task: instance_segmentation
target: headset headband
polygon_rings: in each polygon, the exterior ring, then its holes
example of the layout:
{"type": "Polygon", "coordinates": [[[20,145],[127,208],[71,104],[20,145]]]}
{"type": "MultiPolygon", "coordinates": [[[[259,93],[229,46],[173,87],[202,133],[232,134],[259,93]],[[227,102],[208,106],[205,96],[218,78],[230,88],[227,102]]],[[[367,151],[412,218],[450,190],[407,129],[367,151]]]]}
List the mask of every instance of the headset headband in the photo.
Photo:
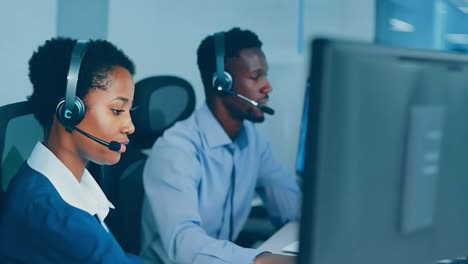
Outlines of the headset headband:
{"type": "MultiPolygon", "coordinates": [[[[82,40],[78,40],[73,48],[70,65],[67,77],[67,88],[65,100],[65,111],[72,111],[75,99],[77,86],[78,82],[78,77],[80,70],[81,65],[88,43],[82,40]]],[[[66,114],[65,112],[62,114],[66,114]]]]}
{"type": "Polygon", "coordinates": [[[224,69],[224,52],[225,48],[224,39],[224,34],[223,32],[219,32],[215,34],[214,35],[215,46],[216,60],[216,72],[217,78],[222,78],[224,74],[225,70],[224,69]]]}

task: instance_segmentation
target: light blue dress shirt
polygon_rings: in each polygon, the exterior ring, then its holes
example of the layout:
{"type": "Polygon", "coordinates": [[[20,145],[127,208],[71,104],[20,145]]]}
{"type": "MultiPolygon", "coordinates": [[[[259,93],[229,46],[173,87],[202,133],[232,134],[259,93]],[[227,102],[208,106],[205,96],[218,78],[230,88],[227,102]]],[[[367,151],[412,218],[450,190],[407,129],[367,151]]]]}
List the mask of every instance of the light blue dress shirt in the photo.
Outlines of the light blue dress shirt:
{"type": "Polygon", "coordinates": [[[197,264],[222,263],[250,264],[261,251],[254,249],[242,248],[229,241],[230,231],[236,238],[243,227],[248,217],[255,191],[259,194],[274,225],[279,227],[289,221],[298,220],[299,216],[301,196],[298,186],[292,174],[288,173],[273,154],[270,144],[259,132],[251,122],[245,121],[236,139],[232,141],[206,105],[206,104],[185,121],[179,122],[169,129],[164,134],[155,144],[145,166],[143,176],[145,194],[143,207],[142,228],[142,256],[150,263],[193,263],[197,264]],[[233,208],[232,212],[230,194],[234,190],[233,208]],[[234,171],[235,187],[231,187],[233,167],[234,171]],[[231,213],[233,218],[233,231],[230,223],[231,213]]]}

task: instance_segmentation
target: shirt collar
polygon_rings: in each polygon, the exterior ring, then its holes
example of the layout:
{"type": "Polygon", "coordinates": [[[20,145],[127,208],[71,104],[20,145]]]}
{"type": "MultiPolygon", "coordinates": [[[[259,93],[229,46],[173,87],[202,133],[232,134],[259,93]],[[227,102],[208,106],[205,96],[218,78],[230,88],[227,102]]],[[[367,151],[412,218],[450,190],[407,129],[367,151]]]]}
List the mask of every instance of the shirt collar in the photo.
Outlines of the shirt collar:
{"type": "Polygon", "coordinates": [[[115,208],[111,202],[107,198],[101,189],[87,169],[85,169],[80,182],[76,179],[69,169],[47,148],[42,143],[38,142],[36,145],[27,161],[28,165],[33,169],[41,173],[50,181],[61,197],[66,202],[70,205],[85,211],[92,215],[97,215],[102,224],[109,212],[109,208],[115,208]]]}
{"type": "Polygon", "coordinates": [[[245,147],[247,144],[247,138],[245,129],[247,121],[244,120],[239,134],[233,142],[219,122],[213,114],[205,102],[199,110],[197,118],[199,123],[199,127],[205,137],[207,143],[210,148],[215,148],[220,146],[229,145],[235,143],[241,148],[245,147]]]}

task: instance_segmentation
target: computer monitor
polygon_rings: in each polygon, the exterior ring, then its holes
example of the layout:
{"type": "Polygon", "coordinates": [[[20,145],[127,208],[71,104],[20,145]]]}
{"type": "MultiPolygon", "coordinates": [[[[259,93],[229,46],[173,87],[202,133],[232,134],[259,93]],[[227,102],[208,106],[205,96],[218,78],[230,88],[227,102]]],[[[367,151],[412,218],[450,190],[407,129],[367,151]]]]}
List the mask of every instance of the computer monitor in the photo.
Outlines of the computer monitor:
{"type": "Polygon", "coordinates": [[[382,264],[421,264],[468,255],[468,56],[431,51],[413,50],[327,39],[318,39],[313,42],[311,49],[309,102],[307,112],[307,127],[304,156],[302,218],[300,224],[299,264],[377,263],[382,264]]]}

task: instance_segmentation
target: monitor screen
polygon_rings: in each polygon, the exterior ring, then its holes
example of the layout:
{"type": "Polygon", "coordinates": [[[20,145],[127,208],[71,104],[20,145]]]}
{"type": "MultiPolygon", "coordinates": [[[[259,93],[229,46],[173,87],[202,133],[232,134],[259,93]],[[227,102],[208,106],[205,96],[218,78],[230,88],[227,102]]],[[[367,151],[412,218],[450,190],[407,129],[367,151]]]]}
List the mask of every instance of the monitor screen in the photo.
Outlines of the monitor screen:
{"type": "Polygon", "coordinates": [[[449,259],[468,255],[468,56],[431,51],[413,50],[326,39],[316,39],[311,46],[311,57],[309,77],[310,85],[308,109],[304,112],[307,125],[303,169],[303,199],[300,229],[299,264],[371,263],[432,263],[441,259],[449,259]]]}
{"type": "Polygon", "coordinates": [[[309,80],[307,80],[306,83],[304,100],[303,109],[300,126],[299,139],[298,150],[296,158],[296,171],[297,175],[302,176],[304,171],[305,155],[305,150],[308,126],[309,121],[308,118],[309,117],[307,113],[309,108],[310,94],[309,96],[310,91],[310,87],[309,80]]]}

